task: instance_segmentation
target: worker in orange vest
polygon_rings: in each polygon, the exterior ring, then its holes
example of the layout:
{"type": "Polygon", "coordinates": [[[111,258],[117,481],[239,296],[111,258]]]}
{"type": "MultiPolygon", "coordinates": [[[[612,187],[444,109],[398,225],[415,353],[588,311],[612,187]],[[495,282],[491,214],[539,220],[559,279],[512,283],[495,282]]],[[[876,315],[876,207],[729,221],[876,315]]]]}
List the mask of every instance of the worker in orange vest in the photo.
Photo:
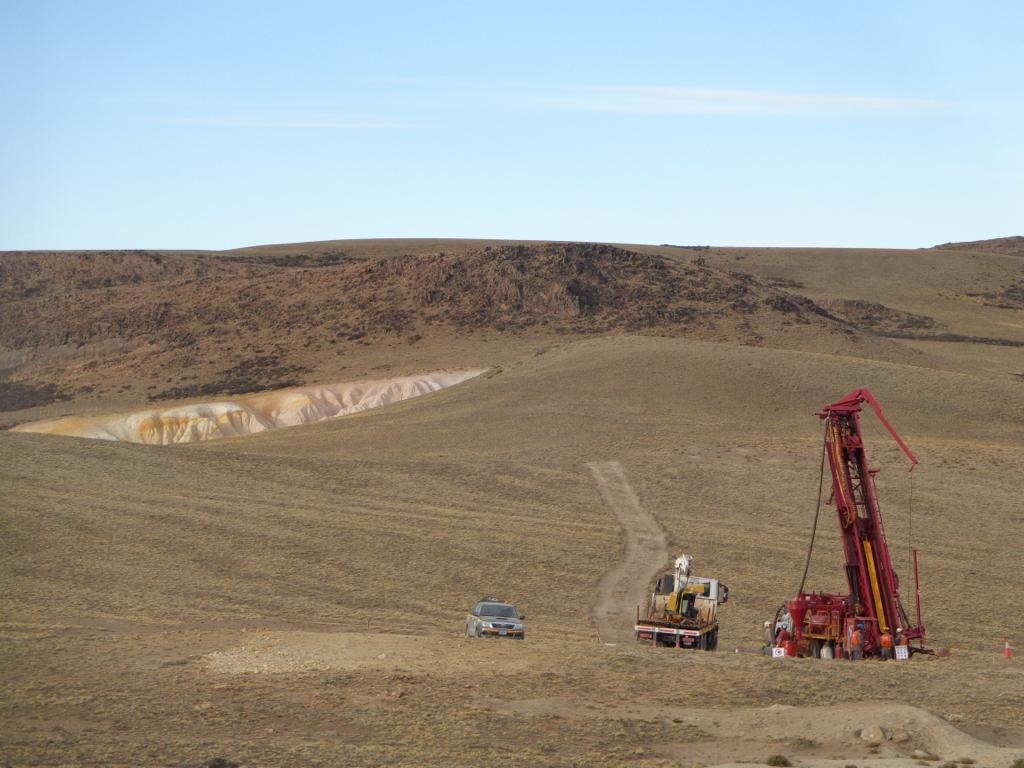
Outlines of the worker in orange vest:
{"type": "Polygon", "coordinates": [[[853,660],[859,660],[863,658],[863,637],[862,633],[863,627],[862,623],[855,628],[850,637],[850,658],[853,660]]]}
{"type": "Polygon", "coordinates": [[[893,659],[894,652],[893,649],[893,636],[887,631],[882,633],[880,640],[880,651],[882,660],[889,660],[893,659]]]}

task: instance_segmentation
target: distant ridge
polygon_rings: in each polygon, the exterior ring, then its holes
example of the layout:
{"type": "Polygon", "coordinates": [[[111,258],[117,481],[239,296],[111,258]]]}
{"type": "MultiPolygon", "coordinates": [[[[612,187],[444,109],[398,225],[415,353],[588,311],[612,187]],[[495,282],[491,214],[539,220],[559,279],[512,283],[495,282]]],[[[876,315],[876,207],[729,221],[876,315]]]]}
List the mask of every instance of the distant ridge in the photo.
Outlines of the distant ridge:
{"type": "Polygon", "coordinates": [[[934,249],[949,250],[963,250],[1015,256],[1024,256],[1024,236],[1017,236],[972,241],[954,242],[933,246],[934,249]]]}
{"type": "Polygon", "coordinates": [[[586,337],[621,334],[672,337],[893,361],[926,354],[906,343],[985,344],[989,361],[995,347],[1024,347],[1024,330],[1015,319],[989,313],[1023,308],[1022,256],[991,252],[992,248],[1024,247],[1021,238],[949,245],[950,250],[774,249],[487,240],[355,240],[261,246],[228,252],[129,251],[0,252],[0,427],[92,409],[106,413],[136,410],[144,404],[239,395],[332,382],[375,379],[431,370],[495,367],[586,337]],[[836,292],[833,273],[847,269],[853,257],[865,266],[836,292]],[[949,295],[970,299],[950,307],[949,295]]]}
{"type": "Polygon", "coordinates": [[[151,401],[247,393],[339,379],[340,369],[321,379],[317,366],[345,366],[346,376],[365,350],[461,343],[488,332],[513,337],[528,335],[567,338],[616,332],[643,333],[760,345],[787,344],[792,336],[857,335],[855,330],[807,297],[733,269],[708,264],[704,258],[672,258],[596,243],[551,243],[490,245],[433,243],[413,255],[400,242],[378,245],[372,255],[353,254],[334,245],[284,246],[267,251],[226,254],[141,251],[4,253],[0,259],[0,353],[14,362],[6,372],[0,366],[0,412],[67,401],[91,394],[110,394],[131,384],[151,401]]]}

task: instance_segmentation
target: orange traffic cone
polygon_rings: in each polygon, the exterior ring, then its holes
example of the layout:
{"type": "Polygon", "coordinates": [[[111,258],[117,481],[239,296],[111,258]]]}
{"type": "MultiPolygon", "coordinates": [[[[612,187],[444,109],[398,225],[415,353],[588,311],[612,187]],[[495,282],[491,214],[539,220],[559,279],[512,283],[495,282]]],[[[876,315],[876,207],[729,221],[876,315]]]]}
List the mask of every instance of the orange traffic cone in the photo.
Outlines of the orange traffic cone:
{"type": "Polygon", "coordinates": [[[1010,644],[1008,639],[1005,639],[1004,648],[1004,659],[1011,660],[1013,656],[1012,648],[1010,644]]]}

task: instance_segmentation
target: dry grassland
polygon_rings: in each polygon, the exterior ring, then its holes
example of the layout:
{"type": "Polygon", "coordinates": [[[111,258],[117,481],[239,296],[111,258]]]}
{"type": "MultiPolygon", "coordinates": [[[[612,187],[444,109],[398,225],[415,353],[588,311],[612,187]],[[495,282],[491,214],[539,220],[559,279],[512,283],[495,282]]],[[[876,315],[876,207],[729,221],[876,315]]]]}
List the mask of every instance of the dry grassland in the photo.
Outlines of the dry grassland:
{"type": "MultiPolygon", "coordinates": [[[[491,365],[492,373],[435,394],[335,421],[201,444],[161,448],[0,431],[0,765],[199,766],[217,754],[243,765],[713,765],[785,755],[800,765],[910,766],[916,749],[999,768],[1024,755],[1024,666],[1000,658],[1004,636],[1024,644],[1021,487],[1024,414],[1024,350],[977,341],[900,340],[857,332],[854,355],[841,355],[843,335],[778,332],[758,345],[653,335],[440,334],[410,347],[369,349],[346,362],[352,369],[491,365]],[[865,417],[894,563],[908,585],[907,538],[921,549],[922,599],[930,640],[953,655],[895,664],[769,660],[757,651],[761,624],[798,585],[814,510],[821,442],[815,409],[862,385],[871,388],[922,462],[913,475],[913,523],[909,531],[910,479],[902,456],[870,415],[865,417]],[[587,468],[589,462],[619,462],[643,507],[664,527],[670,552],[691,551],[699,573],[720,576],[731,589],[718,653],[682,653],[600,641],[591,617],[599,583],[624,555],[624,536],[587,468]],[[528,639],[520,644],[466,640],[462,623],[467,607],[486,592],[508,596],[528,614],[528,639]],[[876,724],[886,731],[878,744],[857,735],[876,724]]],[[[729,261],[767,281],[798,280],[811,300],[854,299],[936,319],[950,334],[1024,341],[1019,311],[956,296],[958,283],[990,293],[1020,277],[1019,257],[931,251],[866,254],[842,293],[827,287],[849,253],[713,249],[699,253],[724,274],[729,261]],[[888,262],[904,288],[873,274],[888,262]]],[[[840,587],[835,521],[825,507],[808,584],[824,589],[840,587]]],[[[120,395],[11,412],[14,420],[118,405],[120,395]]],[[[258,250],[260,258],[286,259],[331,245],[258,250]]],[[[662,247],[666,259],[693,259],[696,252],[662,247]]],[[[425,253],[452,246],[423,242],[425,253]]]]}

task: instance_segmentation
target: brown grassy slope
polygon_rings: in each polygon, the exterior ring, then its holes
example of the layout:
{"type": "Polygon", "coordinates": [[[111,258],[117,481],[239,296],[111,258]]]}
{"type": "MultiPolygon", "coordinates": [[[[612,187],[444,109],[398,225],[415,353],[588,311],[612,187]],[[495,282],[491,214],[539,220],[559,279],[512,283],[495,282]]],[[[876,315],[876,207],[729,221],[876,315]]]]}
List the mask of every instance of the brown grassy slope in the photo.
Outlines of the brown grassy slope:
{"type": "Polygon", "coordinates": [[[299,382],[322,382],[443,366],[506,362],[551,340],[612,332],[639,332],[895,359],[912,356],[924,365],[949,366],[955,358],[881,338],[899,331],[940,333],[1002,338],[1009,343],[1024,343],[1004,309],[974,311],[982,301],[973,298],[960,314],[941,311],[967,287],[975,293],[997,293],[1010,284],[1006,264],[952,253],[937,258],[943,269],[918,264],[914,252],[836,251],[806,252],[569,244],[401,241],[350,241],[265,247],[218,253],[92,252],[0,254],[0,368],[8,376],[0,385],[12,421],[84,408],[124,407],[141,401],[257,390],[299,382]],[[819,284],[849,261],[885,264],[890,279],[872,280],[877,268],[858,270],[843,280],[843,291],[822,291],[819,284]],[[481,337],[491,333],[506,338],[511,354],[482,357],[481,337]],[[20,414],[26,403],[65,402],[20,414]]]}
{"type": "MultiPolygon", "coordinates": [[[[539,608],[538,625],[558,619],[562,597],[549,591],[550,582],[572,581],[573,631],[587,632],[588,591],[604,571],[616,529],[583,468],[586,461],[620,460],[676,546],[694,550],[703,567],[727,576],[737,595],[728,634],[749,642],[757,638],[757,619],[794,585],[765,582],[760,553],[791,574],[799,568],[816,484],[818,425],[812,411],[856,385],[871,386],[923,462],[915,477],[919,520],[915,537],[928,553],[927,599],[941,603],[943,585],[965,566],[983,576],[994,609],[1023,586],[1000,542],[1020,531],[1013,484],[1022,468],[1014,450],[1024,438],[1024,425],[1005,414],[1024,410],[1024,394],[1017,385],[882,363],[678,340],[624,337],[575,343],[436,395],[338,421],[239,439],[168,449],[5,433],[6,543],[19,581],[15,614],[51,621],[92,615],[151,620],[198,621],[259,616],[292,621],[364,621],[373,599],[400,591],[404,574],[415,571],[434,626],[476,591],[513,586],[524,601],[539,608]],[[477,580],[483,571],[499,582],[477,580]]],[[[893,495],[882,498],[901,513],[907,490],[900,455],[870,419],[872,456],[887,468],[880,482],[893,495]]],[[[940,612],[932,620],[941,643],[983,645],[1016,625],[989,618],[982,638],[957,636],[955,618],[940,612]]]]}
{"type": "Polygon", "coordinates": [[[974,252],[1002,254],[1014,256],[1024,256],[1024,236],[1014,236],[974,241],[952,242],[934,246],[935,249],[948,250],[957,250],[974,252]]]}
{"type": "Polygon", "coordinates": [[[1024,339],[1024,326],[1018,313],[985,305],[972,296],[982,292],[1003,290],[1024,277],[1024,268],[1019,259],[1003,255],[925,249],[909,250],[781,249],[714,249],[704,256],[709,264],[722,268],[732,267],[750,273],[763,282],[779,284],[821,303],[849,300],[875,302],[894,309],[933,319],[942,331],[1019,341],[1024,339]]]}
{"type": "MultiPolygon", "coordinates": [[[[648,765],[764,759],[767,755],[867,757],[855,730],[871,723],[830,718],[837,701],[871,701],[877,723],[897,727],[887,703],[912,701],[968,727],[1001,729],[999,739],[1014,739],[1019,722],[1021,671],[998,658],[1003,638],[1024,635],[1022,619],[1010,609],[1024,586],[1014,543],[1024,532],[1019,503],[1021,422],[1006,415],[1024,410],[1024,393],[1015,382],[860,359],[678,339],[624,336],[567,343],[450,390],[344,420],[247,438],[166,449],[12,433],[0,434],[3,601],[0,754],[14,764],[137,765],[198,765],[218,753],[248,765],[421,764],[467,765],[513,757],[529,765],[648,765]],[[953,658],[907,665],[778,663],[728,650],[759,645],[761,621],[796,587],[813,512],[819,454],[816,409],[856,385],[870,385],[923,462],[914,475],[914,541],[921,547],[925,618],[935,643],[954,647],[953,658]],[[620,460],[646,508],[662,520],[675,549],[694,552],[700,572],[722,576],[734,591],[723,613],[722,653],[685,655],[597,643],[588,616],[596,582],[620,555],[621,537],[582,463],[590,460],[620,460]],[[460,638],[462,612],[475,598],[496,590],[527,610],[532,635],[527,642],[475,647],[460,638]],[[717,718],[736,715],[739,732],[776,710],[742,711],[776,704],[817,705],[818,732],[776,728],[763,738],[719,731],[717,718]],[[690,726],[683,689],[699,690],[708,720],[690,726]],[[242,675],[212,671],[209,658],[235,661],[242,675]],[[414,631],[425,636],[393,639],[389,633],[414,631]],[[502,743],[480,737],[499,729],[502,743]]],[[[896,564],[905,578],[907,480],[900,455],[869,416],[865,421],[896,564]]],[[[809,585],[838,587],[837,535],[826,507],[809,585]]],[[[910,743],[885,745],[883,754],[935,746],[915,736],[910,743]]],[[[981,755],[945,751],[942,759],[981,755]]]]}
{"type": "Polygon", "coordinates": [[[675,261],[609,246],[589,244],[490,245],[458,253],[402,254],[371,258],[340,253],[211,255],[138,253],[6,254],[0,280],[0,342],[20,382],[34,386],[53,385],[78,397],[86,387],[145,386],[151,398],[250,390],[288,383],[319,365],[330,366],[384,341],[415,345],[426,336],[453,333],[463,337],[486,330],[510,334],[584,335],[617,330],[738,339],[760,344],[784,323],[840,332],[847,330],[811,301],[758,282],[744,274],[675,261]],[[168,371],[173,384],[185,369],[198,376],[194,381],[161,388],[161,374],[168,371]]]}
{"type": "MultiPolygon", "coordinates": [[[[876,344],[887,336],[897,336],[904,354],[901,360],[928,367],[937,367],[969,373],[1012,378],[1024,371],[1020,346],[1024,340],[1024,320],[1019,299],[1024,280],[1024,269],[1019,258],[1004,255],[936,250],[756,249],[713,248],[702,255],[709,265],[744,270],[767,284],[776,284],[806,296],[866,334],[876,344]]],[[[853,354],[886,359],[885,349],[869,350],[853,354]]]]}
{"type": "MultiPolygon", "coordinates": [[[[926,551],[931,575],[926,597],[941,605],[945,583],[964,565],[956,553],[969,551],[970,567],[999,596],[986,618],[984,636],[960,637],[956,619],[937,611],[932,618],[938,642],[986,646],[1012,625],[1024,631],[1014,618],[1005,622],[994,607],[1023,587],[1000,541],[1021,527],[1012,491],[1022,466],[1014,450],[1024,439],[1024,422],[1006,415],[1024,412],[1024,393],[1019,384],[864,360],[679,340],[625,337],[577,343],[547,352],[491,378],[471,382],[438,395],[428,409],[410,401],[377,413],[247,439],[196,446],[199,452],[318,458],[393,460],[400,456],[425,461],[472,461],[582,468],[586,461],[621,460],[665,524],[675,546],[695,549],[702,563],[729,578],[740,596],[729,635],[755,640],[758,617],[795,586],[793,575],[781,584],[765,580],[763,564],[770,559],[788,574],[798,574],[810,523],[817,480],[819,427],[813,411],[860,385],[873,389],[889,416],[921,456],[922,466],[915,473],[915,539],[926,551]],[[976,529],[978,506],[983,504],[985,527],[976,529]]],[[[887,468],[880,481],[894,510],[895,547],[903,548],[908,481],[904,460],[872,415],[864,419],[872,437],[871,456],[887,468]]],[[[823,553],[837,542],[826,514],[823,553]]],[[[822,577],[835,588],[840,574],[823,566],[822,577]]]]}
{"type": "MultiPolygon", "coordinates": [[[[585,461],[620,460],[676,546],[694,550],[703,567],[727,576],[737,594],[728,636],[755,641],[758,618],[793,587],[791,580],[765,581],[763,563],[772,561],[787,575],[798,572],[816,485],[818,425],[812,411],[857,385],[871,386],[923,462],[915,476],[916,538],[926,552],[926,603],[945,603],[944,587],[960,573],[986,584],[986,608],[977,633],[961,636],[956,615],[935,611],[930,620],[941,643],[985,647],[1006,631],[1024,631],[1017,618],[996,611],[1024,586],[1002,541],[1021,535],[1015,489],[1024,425],[1006,414],[1024,412],[1024,394],[1016,384],[860,360],[665,339],[625,337],[572,344],[437,395],[334,422],[216,443],[170,449],[4,434],[8,545],[19,579],[17,614],[45,619],[92,615],[154,620],[196,621],[253,616],[345,622],[348,615],[364,620],[372,598],[400,590],[404,572],[415,571],[433,619],[489,586],[473,576],[499,568],[502,589],[512,582],[523,600],[542,609],[537,622],[555,621],[562,598],[547,591],[551,581],[572,580],[574,631],[587,632],[586,595],[608,564],[606,549],[616,530],[583,469],[585,461]]],[[[872,457],[886,467],[881,477],[896,542],[901,542],[907,483],[900,454],[870,419],[872,457]]],[[[833,587],[837,578],[824,558],[822,577],[833,587]]],[[[836,545],[826,527],[822,552],[836,545]]]]}
{"type": "Polygon", "coordinates": [[[160,626],[327,626],[352,630],[383,629],[413,613],[421,630],[451,632],[465,605],[485,591],[509,589],[514,582],[529,605],[550,617],[557,609],[557,598],[545,591],[544,581],[553,579],[570,585],[572,631],[587,633],[587,583],[576,579],[575,563],[595,560],[616,542],[615,524],[599,509],[588,508],[586,479],[572,471],[524,465],[497,468],[466,462],[350,461],[220,456],[71,439],[22,440],[15,434],[4,434],[5,526],[6,616],[17,623],[43,626],[150,623],[160,626]],[[563,539],[565,556],[539,567],[537,548],[552,535],[563,539]]]}

